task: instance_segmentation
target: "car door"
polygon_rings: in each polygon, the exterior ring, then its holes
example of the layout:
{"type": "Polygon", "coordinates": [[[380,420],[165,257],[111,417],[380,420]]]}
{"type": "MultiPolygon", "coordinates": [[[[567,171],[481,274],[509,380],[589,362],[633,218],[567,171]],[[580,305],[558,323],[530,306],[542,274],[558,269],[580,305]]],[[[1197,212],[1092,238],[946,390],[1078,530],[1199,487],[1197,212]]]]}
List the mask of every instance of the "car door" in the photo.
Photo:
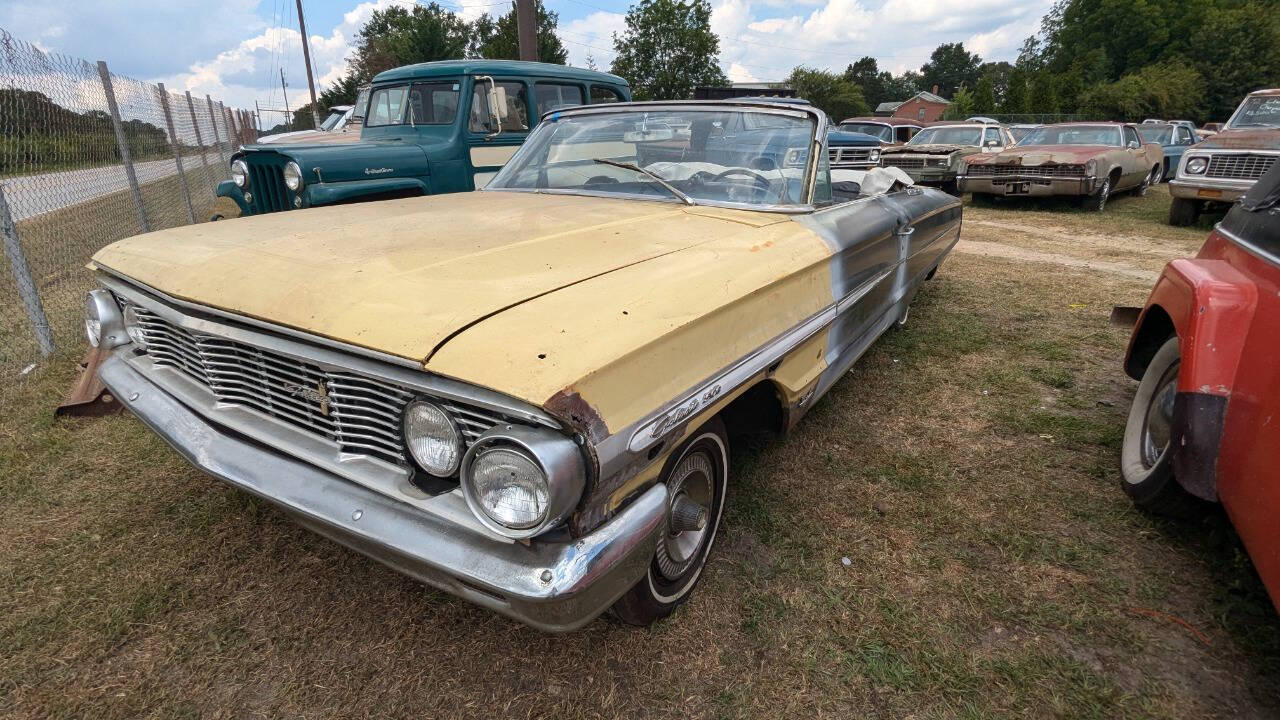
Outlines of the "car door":
{"type": "Polygon", "coordinates": [[[480,189],[501,169],[527,137],[537,117],[532,112],[528,82],[522,79],[493,77],[491,83],[488,76],[472,77],[472,87],[464,136],[468,145],[468,161],[473,189],[480,189]],[[499,97],[505,100],[505,108],[499,108],[499,125],[494,127],[489,105],[489,92],[491,88],[499,90],[499,97]]]}
{"type": "Polygon", "coordinates": [[[982,142],[982,150],[985,152],[997,153],[1005,149],[1005,140],[999,129],[995,127],[986,127],[983,133],[982,142]]]}
{"type": "Polygon", "coordinates": [[[1133,126],[1125,125],[1123,129],[1124,144],[1121,187],[1116,189],[1130,188],[1140,184],[1150,170],[1146,160],[1146,156],[1142,140],[1133,126]]]}

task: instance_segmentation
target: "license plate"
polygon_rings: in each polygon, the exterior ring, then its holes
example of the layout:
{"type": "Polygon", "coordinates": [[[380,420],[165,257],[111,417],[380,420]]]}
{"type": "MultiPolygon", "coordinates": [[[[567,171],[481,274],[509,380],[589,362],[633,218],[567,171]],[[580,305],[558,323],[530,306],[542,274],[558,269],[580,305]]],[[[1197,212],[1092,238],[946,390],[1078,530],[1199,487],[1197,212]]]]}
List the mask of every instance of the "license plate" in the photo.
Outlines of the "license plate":
{"type": "Polygon", "coordinates": [[[1006,192],[1013,195],[1022,194],[1028,194],[1029,192],[1030,183],[1028,182],[1009,183],[1006,187],[1006,192]]]}
{"type": "Polygon", "coordinates": [[[1211,198],[1218,198],[1222,196],[1222,191],[1214,189],[1199,189],[1197,192],[1198,197],[1211,198]]]}

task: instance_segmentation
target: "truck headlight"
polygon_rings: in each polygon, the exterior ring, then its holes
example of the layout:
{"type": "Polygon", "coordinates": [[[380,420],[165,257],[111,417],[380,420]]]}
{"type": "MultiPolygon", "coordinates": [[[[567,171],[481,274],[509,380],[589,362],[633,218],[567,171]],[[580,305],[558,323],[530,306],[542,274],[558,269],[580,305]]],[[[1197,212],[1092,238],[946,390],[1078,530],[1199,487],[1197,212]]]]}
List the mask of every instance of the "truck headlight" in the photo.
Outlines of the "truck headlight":
{"type": "Polygon", "coordinates": [[[462,437],[455,422],[446,412],[431,402],[417,400],[410,403],[405,410],[404,427],[404,436],[407,447],[414,461],[425,471],[434,476],[449,477],[457,470],[463,454],[462,437]]]}
{"type": "Polygon", "coordinates": [[[461,474],[462,489],[468,505],[483,525],[502,535],[515,539],[530,538],[556,526],[571,513],[581,497],[585,481],[585,465],[580,451],[573,441],[549,429],[510,425],[503,425],[491,429],[475,441],[463,459],[461,474]]]}
{"type": "Polygon", "coordinates": [[[87,293],[85,304],[85,329],[88,342],[94,347],[104,346],[110,348],[123,344],[126,340],[120,310],[111,293],[105,289],[96,289],[87,293]]]}
{"type": "Polygon", "coordinates": [[[296,162],[290,161],[285,166],[283,172],[284,182],[290,191],[296,192],[301,188],[303,183],[301,170],[296,162]]]}
{"type": "Polygon", "coordinates": [[[1206,171],[1208,164],[1207,158],[1201,157],[1193,157],[1187,161],[1185,168],[1186,173],[1195,175],[1202,174],[1206,171]]]}
{"type": "Polygon", "coordinates": [[[879,162],[881,155],[881,151],[878,149],[870,149],[868,156],[868,160],[871,162],[879,162]]]}
{"type": "Polygon", "coordinates": [[[249,170],[247,165],[242,159],[237,159],[231,163],[231,168],[230,172],[233,183],[239,188],[243,190],[249,188],[249,170]]]}

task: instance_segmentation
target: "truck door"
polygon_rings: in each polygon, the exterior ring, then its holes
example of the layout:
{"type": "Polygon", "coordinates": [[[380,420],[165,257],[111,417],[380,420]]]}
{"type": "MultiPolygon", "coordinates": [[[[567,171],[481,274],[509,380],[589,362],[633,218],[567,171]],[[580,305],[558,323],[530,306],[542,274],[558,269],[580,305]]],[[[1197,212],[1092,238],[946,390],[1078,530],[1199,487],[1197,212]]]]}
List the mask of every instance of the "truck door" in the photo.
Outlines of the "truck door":
{"type": "Polygon", "coordinates": [[[525,140],[537,116],[531,113],[528,85],[525,81],[478,76],[473,79],[467,122],[468,165],[473,189],[480,189],[495,175],[525,140]],[[497,97],[497,103],[491,107],[489,100],[491,96],[497,97]]]}

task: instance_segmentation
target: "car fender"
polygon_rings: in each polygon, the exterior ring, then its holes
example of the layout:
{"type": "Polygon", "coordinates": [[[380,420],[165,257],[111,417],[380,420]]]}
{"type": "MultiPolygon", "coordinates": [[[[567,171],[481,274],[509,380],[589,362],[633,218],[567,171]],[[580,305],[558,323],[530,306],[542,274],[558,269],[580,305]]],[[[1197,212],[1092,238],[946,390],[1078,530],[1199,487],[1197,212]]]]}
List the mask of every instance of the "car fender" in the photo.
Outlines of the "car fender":
{"type": "Polygon", "coordinates": [[[304,203],[307,207],[334,204],[365,196],[389,193],[398,193],[411,194],[417,191],[423,195],[430,195],[429,186],[421,178],[390,178],[344,182],[320,183],[306,186],[303,191],[304,203]]]}
{"type": "Polygon", "coordinates": [[[1209,501],[1217,500],[1216,469],[1223,425],[1240,357],[1257,303],[1257,286],[1224,260],[1180,259],[1167,264],[1138,320],[1125,356],[1126,373],[1139,380],[1154,354],[1172,333],[1177,335],[1180,353],[1180,368],[1173,412],[1172,459],[1175,479],[1191,494],[1209,501]]]}

